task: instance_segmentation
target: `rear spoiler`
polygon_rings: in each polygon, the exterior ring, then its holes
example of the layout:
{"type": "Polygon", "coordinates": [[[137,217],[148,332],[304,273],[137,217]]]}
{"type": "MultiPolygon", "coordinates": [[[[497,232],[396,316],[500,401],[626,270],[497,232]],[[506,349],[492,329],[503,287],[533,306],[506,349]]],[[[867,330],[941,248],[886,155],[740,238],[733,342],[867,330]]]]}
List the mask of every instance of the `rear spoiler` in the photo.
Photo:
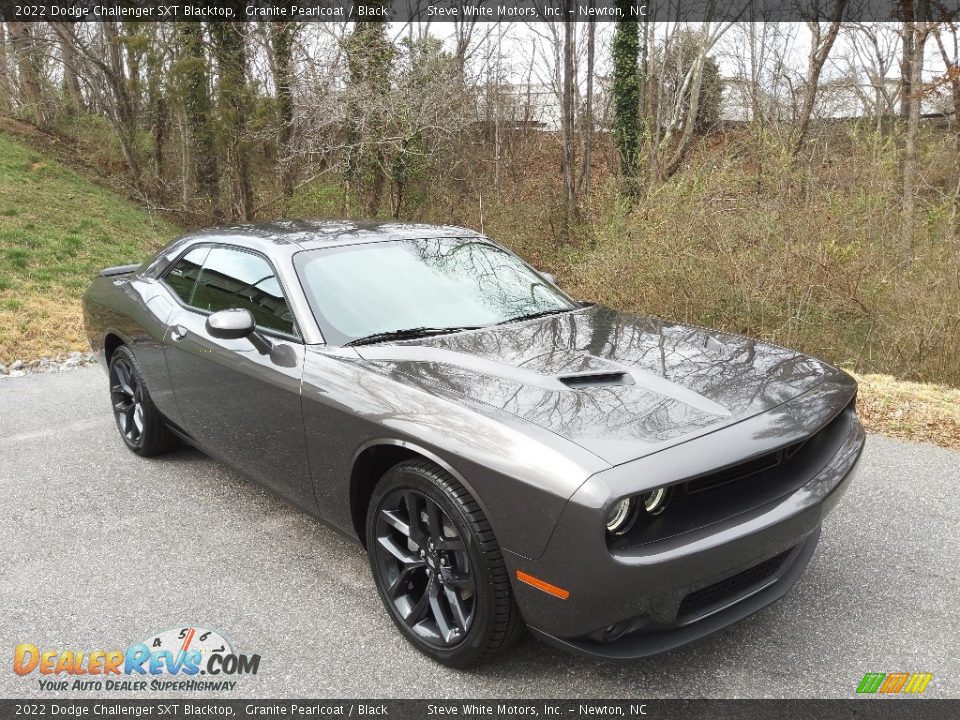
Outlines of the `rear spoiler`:
{"type": "Polygon", "coordinates": [[[130,265],[124,265],[108,267],[100,271],[98,275],[102,277],[108,277],[128,274],[131,273],[140,267],[139,263],[130,265]]]}

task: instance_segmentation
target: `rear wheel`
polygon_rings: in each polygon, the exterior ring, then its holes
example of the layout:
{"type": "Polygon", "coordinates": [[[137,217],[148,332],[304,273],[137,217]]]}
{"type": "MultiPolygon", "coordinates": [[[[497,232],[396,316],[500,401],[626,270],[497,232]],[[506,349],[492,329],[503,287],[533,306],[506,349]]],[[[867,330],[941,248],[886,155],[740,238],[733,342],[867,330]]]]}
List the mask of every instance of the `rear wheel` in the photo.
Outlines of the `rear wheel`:
{"type": "Polygon", "coordinates": [[[487,660],[513,643],[523,626],[511,589],[501,552],[486,519],[475,500],[453,477],[426,461],[400,463],[385,474],[374,491],[367,517],[367,546],[370,563],[382,600],[398,628],[419,651],[448,666],[461,667],[487,660]]]}
{"type": "Polygon", "coordinates": [[[163,417],[153,404],[133,354],[126,346],[119,346],[112,354],[109,366],[110,398],[117,427],[123,440],[129,449],[138,455],[147,456],[167,450],[175,444],[175,438],[167,427],[163,417]]]}

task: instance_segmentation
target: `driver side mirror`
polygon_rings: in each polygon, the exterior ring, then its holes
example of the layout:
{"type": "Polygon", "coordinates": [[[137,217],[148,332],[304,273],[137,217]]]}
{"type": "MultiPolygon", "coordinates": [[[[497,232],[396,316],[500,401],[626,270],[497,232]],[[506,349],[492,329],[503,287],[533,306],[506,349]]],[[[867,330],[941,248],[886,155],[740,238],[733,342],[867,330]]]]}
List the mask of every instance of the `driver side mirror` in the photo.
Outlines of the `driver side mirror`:
{"type": "Polygon", "coordinates": [[[215,312],[208,317],[205,324],[206,330],[211,337],[228,340],[244,338],[253,334],[255,330],[255,321],[252,314],[247,309],[228,309],[215,312]]]}

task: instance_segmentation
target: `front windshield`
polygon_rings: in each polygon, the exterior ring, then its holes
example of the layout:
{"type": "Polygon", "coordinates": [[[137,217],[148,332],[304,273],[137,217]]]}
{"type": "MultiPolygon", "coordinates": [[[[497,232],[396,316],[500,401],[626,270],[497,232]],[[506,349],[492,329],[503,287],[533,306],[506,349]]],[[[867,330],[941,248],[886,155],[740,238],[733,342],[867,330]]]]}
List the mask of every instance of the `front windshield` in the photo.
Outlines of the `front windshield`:
{"type": "Polygon", "coordinates": [[[485,241],[473,239],[440,238],[436,239],[386,241],[306,251],[296,255],[296,267],[311,306],[328,342],[341,344],[379,333],[418,328],[476,327],[494,324],[536,313],[575,309],[576,305],[512,254],[485,241]]]}

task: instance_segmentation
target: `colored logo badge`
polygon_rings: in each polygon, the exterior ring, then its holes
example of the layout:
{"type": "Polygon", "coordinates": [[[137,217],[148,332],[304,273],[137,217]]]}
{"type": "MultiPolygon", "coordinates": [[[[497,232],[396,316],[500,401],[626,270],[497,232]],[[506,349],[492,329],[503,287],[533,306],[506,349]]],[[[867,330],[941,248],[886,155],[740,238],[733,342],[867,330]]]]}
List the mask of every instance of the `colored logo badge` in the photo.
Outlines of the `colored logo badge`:
{"type": "Polygon", "coordinates": [[[855,691],[860,694],[923,694],[933,677],[933,673],[915,673],[900,672],[896,673],[866,673],[855,691]]]}

